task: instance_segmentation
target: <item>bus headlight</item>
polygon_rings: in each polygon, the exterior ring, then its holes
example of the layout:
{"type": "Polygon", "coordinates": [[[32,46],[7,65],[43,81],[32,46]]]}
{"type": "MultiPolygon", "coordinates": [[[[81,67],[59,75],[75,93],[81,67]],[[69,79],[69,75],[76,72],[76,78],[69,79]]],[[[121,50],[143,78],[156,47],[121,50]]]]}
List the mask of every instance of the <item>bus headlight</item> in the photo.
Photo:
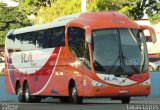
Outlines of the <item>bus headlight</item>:
{"type": "Polygon", "coordinates": [[[106,84],[98,82],[99,81],[93,80],[92,81],[92,86],[108,86],[106,84]]]}
{"type": "Polygon", "coordinates": [[[150,79],[147,80],[139,84],[140,85],[145,86],[146,85],[150,85],[150,79]]]}

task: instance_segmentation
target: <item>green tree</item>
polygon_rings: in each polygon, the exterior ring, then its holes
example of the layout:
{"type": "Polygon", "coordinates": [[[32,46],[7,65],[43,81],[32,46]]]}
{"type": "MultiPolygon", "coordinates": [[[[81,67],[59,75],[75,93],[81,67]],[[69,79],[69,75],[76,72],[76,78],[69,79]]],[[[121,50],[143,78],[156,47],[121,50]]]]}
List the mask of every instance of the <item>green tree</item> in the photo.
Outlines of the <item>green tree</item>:
{"type": "MultiPolygon", "coordinates": [[[[40,9],[38,10],[36,19],[34,19],[34,23],[36,24],[49,22],[56,18],[60,16],[76,13],[82,12],[81,11],[81,0],[54,0],[53,2],[52,0],[51,7],[40,7],[40,9]]],[[[87,0],[87,11],[90,12],[94,11],[109,10],[117,10],[121,9],[121,6],[128,0],[117,0],[119,1],[115,0],[87,0]]]]}
{"type": "Polygon", "coordinates": [[[8,32],[12,29],[18,28],[26,26],[31,25],[31,24],[27,17],[25,16],[19,11],[17,7],[5,7],[1,6],[0,9],[0,45],[4,45],[5,35],[6,37],[7,32],[8,32]]]}
{"type": "Polygon", "coordinates": [[[55,0],[51,5],[51,7],[40,7],[40,9],[38,10],[36,18],[33,20],[35,24],[38,24],[45,23],[53,21],[53,19],[54,19],[61,16],[65,15],[70,14],[81,12],[81,4],[80,6],[81,0],[55,0]]]}
{"type": "MultiPolygon", "coordinates": [[[[141,19],[144,15],[145,11],[143,11],[147,9],[147,7],[151,6],[150,2],[147,2],[148,0],[87,0],[87,11],[90,12],[94,11],[109,10],[114,10],[122,12],[129,16],[131,18],[137,20],[137,19],[141,19]]],[[[49,22],[58,17],[61,16],[69,14],[78,13],[81,11],[81,0],[55,0],[51,2],[51,7],[42,7],[38,10],[36,19],[34,19],[34,23],[36,24],[49,22]]],[[[154,4],[155,6],[155,1],[154,4]]],[[[149,0],[150,1],[152,0],[149,0]]],[[[148,13],[148,10],[147,11],[148,13]]]]}
{"type": "Polygon", "coordinates": [[[129,16],[131,18],[135,20],[141,19],[144,15],[145,13],[144,9],[145,11],[146,8],[147,0],[129,0],[131,1],[127,1],[124,3],[123,4],[120,10],[120,12],[122,12],[129,16]]]}
{"type": "Polygon", "coordinates": [[[146,12],[150,17],[160,12],[160,3],[157,2],[157,0],[148,0],[148,3],[146,5],[147,9],[146,7],[146,12]]]}
{"type": "Polygon", "coordinates": [[[31,15],[32,14],[37,15],[37,11],[41,8],[39,7],[50,7],[52,2],[55,0],[16,0],[18,3],[19,1],[19,3],[18,7],[20,11],[27,15],[31,15]]]}
{"type": "MultiPolygon", "coordinates": [[[[81,0],[19,0],[20,5],[19,6],[20,11],[26,14],[26,16],[32,14],[36,16],[36,18],[32,19],[33,23],[36,24],[44,23],[49,22],[58,17],[69,14],[77,13],[81,12],[81,0]]],[[[157,15],[154,17],[155,14],[159,13],[159,5],[157,2],[157,0],[87,0],[87,11],[89,12],[93,11],[110,10],[114,10],[122,12],[129,16],[131,18],[135,20],[141,19],[144,15],[146,13],[149,15],[151,20],[153,21],[157,20],[157,15]]]]}
{"type": "Polygon", "coordinates": [[[150,22],[153,24],[158,24],[156,23],[160,22],[160,14],[158,13],[150,17],[149,18],[150,22]]]}
{"type": "MultiPolygon", "coordinates": [[[[147,9],[146,8],[146,13],[147,13],[151,22],[151,23],[155,24],[159,22],[160,22],[160,3],[155,0],[149,0],[147,9]],[[152,5],[148,5],[150,4],[152,4],[152,5]]],[[[159,0],[159,1],[160,1],[160,0],[159,0]]]]}

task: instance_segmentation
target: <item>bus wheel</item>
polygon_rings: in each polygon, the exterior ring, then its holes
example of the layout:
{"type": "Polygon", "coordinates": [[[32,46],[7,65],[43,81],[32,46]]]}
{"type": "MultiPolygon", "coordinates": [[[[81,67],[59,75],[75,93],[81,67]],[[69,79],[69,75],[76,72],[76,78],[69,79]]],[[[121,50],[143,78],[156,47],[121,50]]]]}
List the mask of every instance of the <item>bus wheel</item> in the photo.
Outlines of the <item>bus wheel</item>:
{"type": "Polygon", "coordinates": [[[33,102],[31,100],[31,97],[28,84],[27,82],[24,87],[24,90],[25,102],[29,103],[33,102]]]}
{"type": "Polygon", "coordinates": [[[123,97],[125,98],[121,98],[122,105],[123,104],[129,104],[130,102],[130,97],[123,97]]]}
{"type": "Polygon", "coordinates": [[[25,102],[25,98],[23,94],[22,88],[21,87],[19,83],[16,88],[16,94],[17,92],[19,102],[25,102]]]}
{"type": "Polygon", "coordinates": [[[70,89],[69,92],[70,92],[69,95],[70,101],[76,104],[82,104],[83,98],[78,96],[77,89],[75,84],[72,84],[69,89],[70,89]]]}
{"type": "Polygon", "coordinates": [[[30,103],[40,103],[41,102],[41,98],[40,97],[32,96],[30,94],[28,83],[26,83],[24,87],[24,92],[25,102],[30,103]]]}

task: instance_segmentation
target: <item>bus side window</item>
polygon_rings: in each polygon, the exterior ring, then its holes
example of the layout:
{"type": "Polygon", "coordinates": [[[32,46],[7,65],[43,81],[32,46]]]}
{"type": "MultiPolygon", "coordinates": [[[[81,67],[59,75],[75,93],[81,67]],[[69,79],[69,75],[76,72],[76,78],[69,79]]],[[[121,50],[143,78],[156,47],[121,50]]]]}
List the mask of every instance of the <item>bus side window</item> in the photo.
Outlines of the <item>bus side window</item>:
{"type": "Polygon", "coordinates": [[[7,36],[7,40],[6,41],[7,45],[6,46],[9,53],[10,53],[14,52],[15,38],[15,36],[11,35],[12,36],[7,36]]]}
{"type": "Polygon", "coordinates": [[[15,35],[15,46],[14,51],[17,52],[22,51],[22,45],[23,41],[22,43],[23,39],[23,34],[17,34],[19,35],[15,35]]]}
{"type": "Polygon", "coordinates": [[[45,30],[40,30],[39,32],[38,30],[37,37],[37,45],[36,43],[37,48],[43,49],[48,48],[48,39],[46,38],[46,34],[45,30]]]}
{"type": "Polygon", "coordinates": [[[43,47],[43,49],[47,48],[51,48],[63,46],[65,45],[65,39],[64,41],[65,36],[64,31],[64,27],[55,27],[57,28],[52,28],[44,30],[41,30],[35,33],[34,35],[36,35],[37,41],[36,47],[42,49],[43,47]]]}
{"type": "Polygon", "coordinates": [[[85,41],[85,31],[83,29],[76,27],[69,27],[68,30],[69,37],[69,41],[68,42],[71,53],[81,61],[82,61],[84,66],[88,69],[90,70],[90,62],[89,58],[90,60],[89,55],[88,45],[85,41]]]}
{"type": "Polygon", "coordinates": [[[34,32],[29,32],[31,33],[25,33],[23,39],[23,48],[24,52],[26,50],[32,50],[36,49],[36,37],[32,36],[34,35],[34,32]]]}
{"type": "Polygon", "coordinates": [[[60,47],[65,45],[65,34],[64,30],[65,32],[65,27],[57,27],[52,29],[51,28],[51,32],[49,36],[49,47],[60,47]]]}
{"type": "Polygon", "coordinates": [[[71,27],[68,29],[69,39],[69,47],[71,51],[74,56],[79,58],[84,57],[85,49],[85,37],[84,30],[80,28],[75,27],[71,27]]]}

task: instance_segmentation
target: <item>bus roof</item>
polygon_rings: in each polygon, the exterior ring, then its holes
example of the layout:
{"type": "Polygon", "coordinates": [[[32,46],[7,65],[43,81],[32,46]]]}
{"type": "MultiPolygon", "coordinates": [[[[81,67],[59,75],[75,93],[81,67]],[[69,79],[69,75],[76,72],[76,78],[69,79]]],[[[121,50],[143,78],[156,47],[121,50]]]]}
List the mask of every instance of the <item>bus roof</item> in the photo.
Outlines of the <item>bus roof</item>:
{"type": "Polygon", "coordinates": [[[61,26],[65,26],[68,22],[71,27],[71,25],[75,26],[78,25],[83,27],[88,26],[89,26],[93,29],[104,28],[134,28],[139,29],[140,27],[137,23],[129,19],[125,14],[113,11],[103,11],[99,12],[90,12],[78,13],[65,16],[63,16],[54,20],[55,21],[45,24],[30,26],[13,30],[8,33],[7,35],[11,35],[24,33],[29,32],[41,30],[57,27],[61,26]]]}
{"type": "Polygon", "coordinates": [[[73,19],[79,16],[81,13],[78,13],[70,15],[60,17],[56,19],[52,22],[46,24],[42,24],[38,25],[29,26],[22,28],[11,30],[7,35],[7,36],[12,35],[24,33],[36,31],[46,29],[57,27],[64,26],[73,19]]]}
{"type": "Polygon", "coordinates": [[[98,12],[94,12],[86,13],[81,13],[79,16],[72,20],[69,24],[75,26],[73,25],[78,24],[82,26],[90,26],[91,28],[91,29],[108,28],[131,28],[140,29],[140,25],[132,20],[127,16],[125,14],[114,11],[102,11],[98,12]]]}

